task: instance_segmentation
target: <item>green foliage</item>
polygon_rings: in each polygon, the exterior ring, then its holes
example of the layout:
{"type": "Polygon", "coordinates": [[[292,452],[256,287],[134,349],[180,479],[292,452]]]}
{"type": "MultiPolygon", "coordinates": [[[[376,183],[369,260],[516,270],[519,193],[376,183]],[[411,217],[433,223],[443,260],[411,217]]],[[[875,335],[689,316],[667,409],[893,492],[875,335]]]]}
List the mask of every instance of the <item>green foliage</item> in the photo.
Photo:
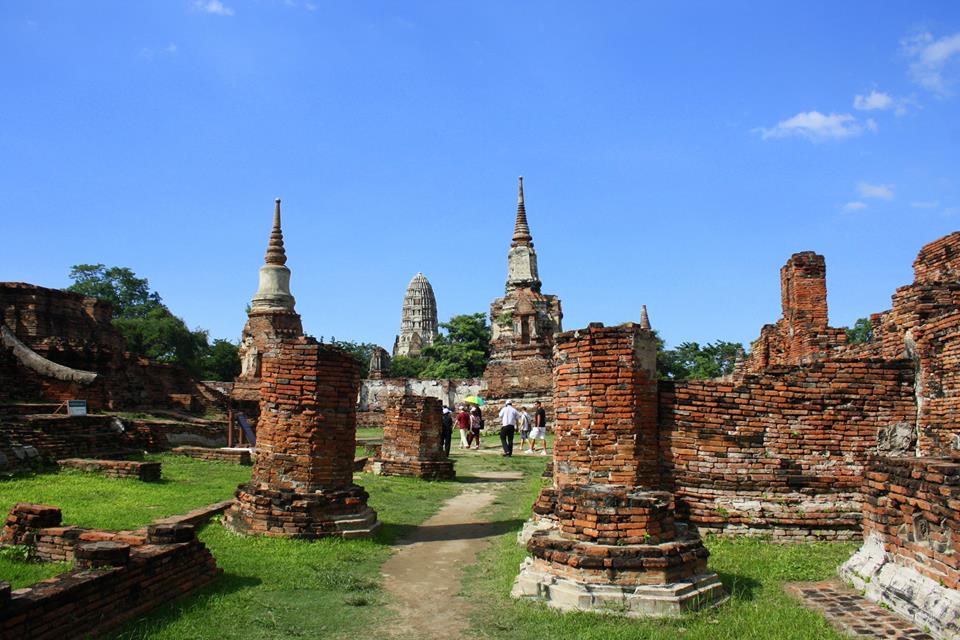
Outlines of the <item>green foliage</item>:
{"type": "Polygon", "coordinates": [[[107,268],[102,264],[81,264],[72,266],[69,277],[74,281],[66,290],[107,301],[113,305],[113,318],[127,318],[144,317],[154,310],[160,308],[165,308],[158,293],[150,291],[147,279],[137,277],[131,269],[124,267],[113,267],[107,268]]]}
{"type": "Polygon", "coordinates": [[[201,329],[190,330],[182,319],[171,312],[162,302],[161,296],[156,291],[150,291],[147,278],[139,278],[127,267],[106,267],[102,264],[82,264],[71,267],[70,277],[74,282],[66,290],[110,301],[113,306],[113,324],[124,337],[127,350],[133,355],[182,366],[199,379],[231,380],[241,371],[236,345],[225,340],[215,340],[213,346],[208,343],[208,331],[201,329]]]}
{"type": "Polygon", "coordinates": [[[361,377],[366,378],[369,372],[369,365],[371,356],[377,345],[371,343],[336,340],[336,338],[332,338],[329,344],[347,351],[361,364],[361,377]]]}
{"type": "Polygon", "coordinates": [[[423,378],[468,378],[481,376],[489,359],[490,349],[491,329],[486,320],[486,314],[482,313],[453,316],[448,322],[439,324],[442,331],[430,346],[423,349],[423,357],[431,363],[419,375],[423,378]]]}
{"type": "Polygon", "coordinates": [[[231,381],[239,375],[241,368],[238,352],[238,344],[222,339],[216,339],[209,347],[202,361],[203,367],[203,379],[210,380],[231,381]]]}
{"type": "Polygon", "coordinates": [[[869,318],[864,317],[857,320],[852,328],[846,328],[847,340],[848,344],[855,344],[870,342],[874,336],[872,324],[869,318]]]}
{"type": "Polygon", "coordinates": [[[421,377],[421,373],[431,364],[423,358],[416,356],[407,356],[399,355],[392,358],[390,364],[390,376],[394,377],[417,378],[421,377]]]}
{"type": "Polygon", "coordinates": [[[701,346],[696,342],[683,342],[675,349],[666,349],[664,341],[657,334],[657,371],[659,379],[670,380],[707,379],[726,375],[732,372],[737,356],[743,349],[742,344],[720,340],[701,346]]]}

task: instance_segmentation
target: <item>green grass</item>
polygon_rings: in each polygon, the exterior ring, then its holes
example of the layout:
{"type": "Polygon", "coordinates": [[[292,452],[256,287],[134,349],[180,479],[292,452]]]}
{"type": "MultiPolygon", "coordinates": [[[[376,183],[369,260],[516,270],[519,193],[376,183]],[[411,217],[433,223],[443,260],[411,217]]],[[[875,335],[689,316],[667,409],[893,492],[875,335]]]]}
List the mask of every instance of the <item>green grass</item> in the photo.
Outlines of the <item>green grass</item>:
{"type": "Polygon", "coordinates": [[[383,428],[379,427],[361,427],[356,429],[356,439],[382,439],[383,435],[383,428]]]}
{"type": "Polygon", "coordinates": [[[391,616],[381,586],[380,567],[391,553],[391,543],[434,513],[443,502],[463,490],[459,482],[426,482],[414,479],[357,474],[354,479],[371,493],[369,503],[377,512],[383,526],[373,540],[321,540],[314,542],[234,535],[215,521],[203,529],[200,535],[225,573],[215,584],[180,602],[163,607],[144,618],[121,629],[112,637],[127,639],[141,638],[164,639],[243,637],[248,639],[359,637],[391,616]]]}
{"type": "Polygon", "coordinates": [[[41,580],[52,577],[68,571],[72,566],[68,563],[49,563],[29,562],[27,556],[29,549],[23,546],[13,546],[9,547],[0,547],[0,580],[6,581],[15,589],[31,585],[41,580]]]}
{"type": "MultiPolygon", "coordinates": [[[[822,616],[805,609],[785,594],[782,587],[784,582],[828,579],[835,575],[837,566],[847,559],[858,545],[854,543],[828,543],[781,545],[754,538],[707,538],[706,543],[711,553],[709,564],[720,576],[731,598],[719,607],[669,620],[641,620],[587,613],[560,613],[540,603],[514,600],[509,597],[510,589],[526,552],[516,543],[517,527],[499,537],[467,571],[463,593],[473,605],[471,620],[475,637],[507,640],[545,637],[554,640],[660,640],[691,639],[714,640],[841,640],[846,637],[834,630],[822,616]]],[[[522,483],[512,483],[500,496],[490,515],[497,520],[518,520],[529,516],[529,507],[544,481],[529,474],[522,483]]]]}
{"type": "Polygon", "coordinates": [[[0,481],[0,512],[7,513],[16,502],[40,503],[58,506],[63,510],[63,524],[119,530],[137,528],[161,517],[183,513],[201,506],[231,498],[238,484],[249,480],[251,468],[227,463],[204,461],[168,454],[154,455],[146,460],[159,460],[162,464],[162,481],[148,483],[130,479],[111,479],[98,474],[71,470],[37,473],[0,481]]]}

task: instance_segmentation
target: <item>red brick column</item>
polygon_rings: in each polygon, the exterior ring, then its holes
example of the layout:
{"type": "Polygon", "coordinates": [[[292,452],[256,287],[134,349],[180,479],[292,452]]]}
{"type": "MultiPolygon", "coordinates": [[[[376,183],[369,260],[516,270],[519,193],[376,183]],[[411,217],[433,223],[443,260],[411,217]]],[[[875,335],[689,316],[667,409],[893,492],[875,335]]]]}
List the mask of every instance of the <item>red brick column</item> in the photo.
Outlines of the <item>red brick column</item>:
{"type": "Polygon", "coordinates": [[[441,448],[441,417],[442,405],[440,399],[405,395],[389,397],[385,414],[384,439],[380,454],[370,465],[372,472],[387,475],[400,475],[434,479],[448,479],[454,477],[454,465],[441,448]]]}
{"type": "Polygon", "coordinates": [[[359,365],[351,355],[339,349],[317,343],[314,339],[303,337],[281,343],[275,355],[263,358],[260,394],[260,416],[257,433],[257,458],[250,483],[241,485],[236,494],[237,499],[226,515],[226,524],[238,531],[288,537],[313,538],[337,535],[352,536],[369,534],[377,525],[376,514],[366,505],[367,493],[352,482],[356,429],[356,399],[360,385],[359,365]]]}
{"type": "Polygon", "coordinates": [[[653,333],[631,323],[615,327],[592,324],[588,328],[556,335],[554,404],[556,413],[556,434],[554,487],[590,483],[612,483],[631,487],[642,486],[651,490],[659,486],[657,420],[656,346],[653,333]]]}

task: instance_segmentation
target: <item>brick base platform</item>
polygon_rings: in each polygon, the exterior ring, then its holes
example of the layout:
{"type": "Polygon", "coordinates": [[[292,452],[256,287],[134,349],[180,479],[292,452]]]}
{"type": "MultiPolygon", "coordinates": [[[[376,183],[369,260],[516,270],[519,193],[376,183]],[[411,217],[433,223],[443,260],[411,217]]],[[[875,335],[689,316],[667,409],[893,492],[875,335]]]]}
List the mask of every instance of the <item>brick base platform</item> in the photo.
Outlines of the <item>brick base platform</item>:
{"type": "Polygon", "coordinates": [[[63,468],[77,469],[89,472],[96,472],[108,477],[119,478],[131,478],[143,481],[159,481],[161,477],[161,462],[145,462],[135,461],[70,458],[57,461],[58,467],[63,468]]]}
{"type": "Polygon", "coordinates": [[[888,610],[867,600],[836,580],[814,583],[793,583],[785,586],[786,592],[797,598],[807,607],[824,615],[831,624],[843,632],[859,638],[873,638],[891,640],[935,640],[933,636],[917,628],[911,623],[899,617],[888,610]]]}
{"type": "Polygon", "coordinates": [[[410,476],[425,479],[440,479],[447,480],[455,478],[454,460],[438,460],[434,461],[424,460],[412,460],[408,461],[396,460],[388,460],[380,458],[369,460],[364,467],[365,471],[378,475],[410,476]]]}
{"type": "Polygon", "coordinates": [[[708,553],[699,536],[681,523],[674,523],[670,493],[632,490],[617,485],[587,484],[547,491],[554,513],[540,520],[541,527],[530,532],[527,549],[533,557],[525,560],[512,590],[512,597],[542,599],[551,607],[563,610],[589,610],[633,616],[669,616],[714,605],[725,600],[727,596],[717,575],[707,569],[708,553]]]}
{"type": "Polygon", "coordinates": [[[172,449],[172,453],[199,459],[213,461],[218,461],[241,465],[252,465],[252,460],[250,449],[244,448],[228,448],[230,447],[217,448],[186,446],[181,446],[172,449]]]}
{"type": "Polygon", "coordinates": [[[337,536],[345,538],[369,537],[380,525],[374,510],[366,505],[368,494],[362,487],[354,485],[338,490],[313,493],[302,493],[286,490],[275,490],[244,483],[237,489],[235,501],[225,514],[224,525],[238,533],[305,539],[313,539],[337,536]]]}

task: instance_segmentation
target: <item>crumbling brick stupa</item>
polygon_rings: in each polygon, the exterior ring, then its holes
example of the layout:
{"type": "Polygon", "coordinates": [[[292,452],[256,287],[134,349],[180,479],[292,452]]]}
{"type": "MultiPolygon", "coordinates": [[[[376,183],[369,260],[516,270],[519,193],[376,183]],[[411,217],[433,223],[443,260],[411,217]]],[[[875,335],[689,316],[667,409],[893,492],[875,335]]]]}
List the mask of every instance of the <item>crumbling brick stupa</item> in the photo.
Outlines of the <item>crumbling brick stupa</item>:
{"type": "Polygon", "coordinates": [[[482,395],[495,407],[507,399],[512,399],[517,404],[530,404],[538,400],[543,403],[548,413],[552,415],[553,389],[553,372],[552,357],[554,334],[562,330],[562,313],[560,300],[555,296],[542,293],[536,253],[525,210],[522,176],[519,180],[518,202],[515,226],[508,258],[508,272],[504,297],[494,300],[490,309],[492,331],[491,344],[491,356],[483,375],[482,395]]]}
{"type": "Polygon", "coordinates": [[[396,337],[392,356],[419,356],[423,349],[433,344],[438,334],[438,319],[436,298],[432,286],[423,273],[418,272],[411,280],[407,287],[402,306],[402,312],[400,332],[396,337]]]}
{"type": "Polygon", "coordinates": [[[637,616],[673,615],[715,604],[727,597],[717,575],[707,568],[708,553],[695,530],[674,519],[671,493],[658,490],[656,346],[654,333],[632,324],[608,328],[598,324],[580,330],[556,335],[556,373],[554,399],[556,422],[553,486],[543,490],[534,508],[538,518],[537,529],[528,537],[527,548],[531,555],[523,564],[512,591],[514,597],[541,599],[558,609],[614,611],[637,616]]]}
{"type": "Polygon", "coordinates": [[[333,536],[361,537],[370,535],[380,526],[375,513],[367,504],[368,493],[353,482],[356,435],[356,400],[360,385],[360,365],[350,353],[301,334],[299,317],[293,311],[293,299],[289,291],[289,272],[283,247],[278,198],[272,231],[258,290],[245,331],[251,342],[245,356],[248,387],[255,383],[258,408],[256,460],[250,482],[238,487],[235,501],[225,515],[225,525],[238,532],[279,537],[310,539],[333,536]]]}

